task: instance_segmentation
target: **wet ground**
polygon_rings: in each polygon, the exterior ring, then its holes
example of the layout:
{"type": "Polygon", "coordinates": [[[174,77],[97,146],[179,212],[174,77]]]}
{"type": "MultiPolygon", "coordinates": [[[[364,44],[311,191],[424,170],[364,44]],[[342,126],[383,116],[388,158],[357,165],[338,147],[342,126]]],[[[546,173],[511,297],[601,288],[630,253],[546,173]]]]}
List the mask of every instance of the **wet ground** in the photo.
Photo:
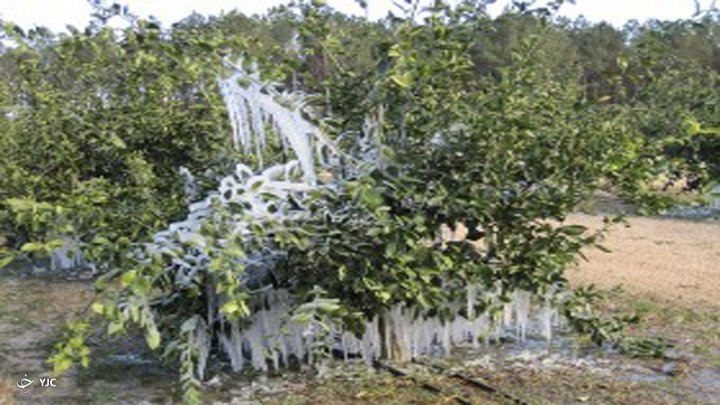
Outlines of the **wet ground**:
{"type": "MultiPolygon", "coordinates": [[[[224,372],[214,372],[204,388],[207,403],[255,404],[259,403],[296,404],[456,403],[461,399],[474,403],[508,403],[508,399],[450,377],[453,372],[482,382],[525,403],[666,404],[720,404],[720,301],[713,301],[718,290],[720,224],[640,218],[631,220],[632,228],[618,231],[606,242],[616,253],[598,253],[574,281],[578,283],[597,282],[609,290],[601,305],[610,313],[641,312],[644,320],[630,334],[662,338],[672,346],[664,358],[638,359],[594,347],[572,335],[560,336],[549,344],[536,339],[524,344],[510,342],[473,351],[459,351],[449,359],[429,359],[432,365],[441,366],[442,370],[419,364],[396,365],[408,375],[397,377],[386,371],[370,371],[360,364],[330,363],[321,377],[306,371],[268,377],[232,375],[224,372]],[[623,290],[611,287],[622,282],[623,290]]],[[[68,281],[33,271],[0,276],[0,404],[29,403],[75,404],[88,403],[176,403],[178,388],[175,375],[158,364],[131,338],[111,342],[91,341],[94,354],[91,368],[76,370],[57,379],[54,387],[42,387],[39,380],[51,377],[45,361],[63,321],[83,313],[94,292],[90,280],[68,281]],[[35,381],[23,392],[16,384],[23,378],[35,381]]],[[[575,217],[592,225],[597,217],[575,217]]]]}
{"type": "Polygon", "coordinates": [[[85,281],[65,281],[48,278],[5,276],[0,278],[0,404],[25,403],[39,404],[44,403],[76,404],[85,403],[135,403],[145,400],[165,401],[168,391],[175,385],[175,376],[159,367],[138,358],[137,346],[120,341],[103,344],[96,342],[94,347],[97,357],[90,368],[71,372],[56,379],[53,386],[43,387],[39,380],[52,378],[46,359],[59,335],[61,328],[65,321],[80,315],[92,298],[93,290],[92,283],[85,281]],[[24,391],[17,386],[22,377],[34,381],[24,391]]]}

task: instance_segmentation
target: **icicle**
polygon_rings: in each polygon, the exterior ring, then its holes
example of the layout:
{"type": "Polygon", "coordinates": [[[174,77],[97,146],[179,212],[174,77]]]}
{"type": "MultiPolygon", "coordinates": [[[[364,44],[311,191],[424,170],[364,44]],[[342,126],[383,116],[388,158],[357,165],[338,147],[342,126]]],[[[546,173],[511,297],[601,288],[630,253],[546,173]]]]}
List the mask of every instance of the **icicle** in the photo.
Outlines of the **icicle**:
{"type": "Polygon", "coordinates": [[[476,318],[475,311],[475,305],[477,301],[477,293],[478,289],[476,285],[471,284],[467,286],[467,315],[469,320],[472,320],[476,318]]]}
{"type": "Polygon", "coordinates": [[[262,319],[265,315],[262,310],[255,314],[252,324],[247,333],[247,340],[251,355],[251,360],[253,368],[264,372],[268,370],[268,368],[265,356],[265,346],[263,337],[263,333],[261,329],[262,319]]]}
{"type": "Polygon", "coordinates": [[[374,331],[372,329],[373,326],[371,322],[366,322],[365,327],[365,331],[362,338],[362,347],[361,356],[367,367],[372,367],[374,358],[373,347],[373,342],[372,335],[374,331]]]}
{"type": "Polygon", "coordinates": [[[298,324],[293,322],[289,325],[291,348],[292,346],[291,352],[298,360],[302,362],[306,354],[304,342],[304,329],[298,324]]]}
{"type": "Polygon", "coordinates": [[[540,311],[539,316],[541,332],[542,336],[549,342],[552,338],[552,325],[553,311],[548,302],[546,301],[540,311]]]}
{"type": "Polygon", "coordinates": [[[442,333],[443,331],[442,338],[442,345],[445,356],[450,354],[451,346],[451,332],[450,325],[447,321],[443,326],[442,333]]]}
{"type": "Polygon", "coordinates": [[[304,343],[307,348],[307,355],[308,361],[307,359],[308,364],[314,364],[314,351],[315,351],[313,346],[314,342],[314,334],[312,331],[312,325],[309,325],[303,334],[304,339],[304,343]]]}
{"type": "Polygon", "coordinates": [[[51,270],[53,271],[66,270],[76,268],[87,264],[85,260],[82,252],[80,249],[78,241],[73,238],[65,237],[63,239],[64,244],[62,246],[51,253],[51,270]]]}
{"type": "Polygon", "coordinates": [[[232,369],[237,372],[243,369],[244,360],[242,350],[243,337],[240,331],[237,321],[230,321],[230,336],[220,335],[220,340],[223,347],[230,360],[232,369]]]}
{"type": "Polygon", "coordinates": [[[274,128],[286,152],[289,145],[302,167],[305,183],[315,184],[316,180],[314,165],[316,158],[319,164],[325,164],[325,154],[328,150],[336,154],[336,149],[328,139],[322,135],[316,127],[302,117],[297,103],[291,108],[282,105],[275,100],[284,96],[286,105],[293,103],[287,96],[279,94],[270,86],[261,85],[257,74],[248,74],[238,67],[235,74],[226,79],[219,80],[219,86],[227,107],[233,131],[233,138],[236,148],[241,148],[244,153],[249,153],[251,146],[255,145],[255,153],[262,166],[262,153],[266,144],[266,125],[274,128]]]}
{"type": "Polygon", "coordinates": [[[509,328],[512,326],[513,320],[513,308],[514,306],[512,301],[511,303],[505,304],[503,305],[502,320],[502,327],[505,328],[509,328]]]}
{"type": "Polygon", "coordinates": [[[198,349],[197,373],[201,380],[204,379],[204,375],[211,346],[211,339],[208,333],[204,322],[200,321],[195,330],[195,342],[198,349]]]}
{"type": "Polygon", "coordinates": [[[479,348],[480,344],[479,337],[482,336],[486,344],[489,334],[489,318],[487,314],[484,314],[476,318],[474,322],[474,330],[477,332],[472,343],[474,348],[479,348]]]}
{"type": "Polygon", "coordinates": [[[393,356],[392,341],[391,337],[392,331],[392,322],[390,318],[389,314],[386,314],[384,318],[384,342],[386,353],[386,357],[391,359],[395,358],[393,356]]]}
{"type": "Polygon", "coordinates": [[[411,358],[412,344],[411,337],[413,325],[413,320],[411,311],[407,310],[399,305],[396,312],[399,319],[399,327],[397,332],[398,336],[397,337],[398,345],[400,349],[399,358],[402,361],[409,361],[411,358]]]}
{"type": "Polygon", "coordinates": [[[515,294],[514,307],[515,305],[516,331],[517,339],[522,342],[526,340],[526,334],[528,319],[530,308],[530,293],[526,291],[518,290],[515,294]]]}

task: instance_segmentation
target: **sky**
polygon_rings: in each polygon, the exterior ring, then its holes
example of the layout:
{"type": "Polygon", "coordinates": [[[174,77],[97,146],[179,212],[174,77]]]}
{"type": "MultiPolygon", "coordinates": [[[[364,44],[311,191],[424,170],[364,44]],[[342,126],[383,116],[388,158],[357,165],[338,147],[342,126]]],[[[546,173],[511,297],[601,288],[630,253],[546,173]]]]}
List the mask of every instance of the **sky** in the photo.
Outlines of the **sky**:
{"type": "MultiPolygon", "coordinates": [[[[573,18],[582,15],[591,22],[607,21],[619,27],[630,19],[641,21],[654,18],[661,19],[690,18],[695,10],[695,0],[576,0],[576,5],[565,5],[560,14],[573,18]]],[[[87,0],[0,0],[0,19],[11,21],[26,29],[38,25],[47,27],[56,32],[64,31],[67,24],[82,28],[86,25],[91,10],[87,0]]],[[[187,16],[194,11],[206,15],[213,15],[236,9],[246,14],[262,13],[272,6],[286,3],[288,0],[117,0],[121,3],[129,5],[131,13],[145,17],[152,15],[161,20],[164,25],[168,25],[187,16]]],[[[369,0],[368,16],[373,19],[383,17],[387,14],[388,10],[395,9],[392,0],[369,0]]],[[[364,15],[364,11],[358,6],[355,0],[326,0],[329,5],[339,11],[364,15]]],[[[499,13],[511,0],[498,0],[490,9],[491,14],[499,13]]],[[[702,7],[709,7],[713,0],[698,0],[702,7]]]]}

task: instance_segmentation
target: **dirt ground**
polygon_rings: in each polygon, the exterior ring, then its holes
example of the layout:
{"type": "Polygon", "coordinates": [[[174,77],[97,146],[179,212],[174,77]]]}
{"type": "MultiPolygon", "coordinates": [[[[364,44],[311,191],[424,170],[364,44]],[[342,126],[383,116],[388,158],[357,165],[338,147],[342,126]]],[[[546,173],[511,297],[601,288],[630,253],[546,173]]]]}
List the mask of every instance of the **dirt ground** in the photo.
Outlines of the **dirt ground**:
{"type": "MultiPolygon", "coordinates": [[[[572,282],[580,284],[594,283],[601,287],[613,287],[620,284],[629,292],[662,296],[669,299],[675,299],[692,304],[704,302],[716,305],[720,304],[720,222],[703,222],[644,217],[630,217],[629,227],[619,224],[614,227],[602,245],[610,249],[611,254],[595,249],[584,252],[590,261],[580,263],[580,269],[569,273],[572,282]]],[[[596,228],[602,226],[602,216],[577,214],[570,217],[569,222],[596,228]]]]}

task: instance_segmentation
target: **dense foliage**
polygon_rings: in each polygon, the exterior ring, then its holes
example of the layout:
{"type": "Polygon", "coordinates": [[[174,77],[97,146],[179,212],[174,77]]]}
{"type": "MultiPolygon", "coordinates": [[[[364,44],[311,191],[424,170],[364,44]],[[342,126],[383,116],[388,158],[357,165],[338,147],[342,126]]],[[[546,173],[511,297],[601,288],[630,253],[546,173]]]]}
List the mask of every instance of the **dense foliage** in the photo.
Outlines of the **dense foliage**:
{"type": "Polygon", "coordinates": [[[219,57],[205,50],[217,48],[222,40],[208,36],[199,38],[189,31],[176,31],[169,38],[150,22],[137,22],[133,29],[118,33],[107,27],[92,27],[82,33],[75,30],[57,37],[37,28],[25,35],[17,26],[6,24],[6,33],[14,38],[17,46],[2,55],[3,109],[3,132],[0,142],[3,157],[0,172],[0,198],[3,202],[2,227],[16,246],[24,246],[25,251],[50,250],[40,243],[49,244],[70,234],[84,244],[97,244],[108,240],[122,245],[141,238],[184,211],[185,202],[180,172],[181,166],[200,175],[221,165],[228,151],[224,108],[214,86],[219,57]],[[24,244],[32,239],[36,245],[24,244]]]}
{"type": "MultiPolygon", "coordinates": [[[[696,20],[615,27],[550,19],[547,10],[514,11],[493,20],[485,14],[483,2],[467,1],[453,8],[440,3],[421,11],[410,1],[406,15],[374,23],[337,14],[319,2],[276,9],[266,17],[249,18],[236,13],[205,19],[194,15],[168,29],[133,17],[120,7],[100,8],[93,27],[56,36],[40,28],[28,33],[8,23],[5,32],[16,44],[0,54],[0,205],[0,232],[9,236],[9,247],[26,253],[49,254],[72,237],[92,264],[107,272],[97,283],[102,292],[91,308],[104,320],[109,335],[141,327],[150,346],[179,361],[188,400],[192,402],[209,352],[217,354],[222,332],[239,319],[251,319],[265,286],[287,289],[297,300],[291,313],[305,322],[334,320],[360,336],[364,322],[400,305],[445,319],[482,313],[497,314],[518,290],[529,292],[539,301],[551,300],[567,286],[564,270],[603,235],[562,222],[580,204],[602,189],[654,209],[664,205],[648,185],[661,174],[669,178],[693,175],[707,183],[719,172],[719,14],[709,14],[696,20]],[[233,233],[232,224],[248,220],[247,207],[217,203],[202,228],[203,243],[186,239],[178,251],[140,257],[136,254],[154,232],[185,216],[187,203],[199,200],[240,160],[255,170],[288,159],[280,144],[270,142],[260,154],[233,149],[227,115],[216,79],[230,74],[223,62],[240,58],[257,63],[264,79],[279,82],[274,89],[308,93],[305,115],[333,139],[344,155],[340,163],[325,166],[329,180],[293,201],[309,214],[279,222],[255,221],[250,236],[233,233]],[[240,258],[255,257],[274,248],[284,251],[261,277],[250,277],[240,258]],[[190,273],[175,260],[190,250],[201,250],[209,259],[190,273]],[[439,229],[462,224],[470,230],[465,241],[438,242],[439,229]],[[496,300],[477,297],[465,308],[447,304],[465,301],[469,287],[494,292],[496,300]],[[132,20],[130,27],[117,33],[104,24],[115,13],[132,20]],[[188,189],[181,167],[194,174],[199,184],[192,193],[188,189]]],[[[90,350],[83,344],[92,324],[79,322],[52,359],[57,370],[67,369],[75,359],[87,363],[90,350]]],[[[564,302],[563,312],[585,331],[604,338],[579,297],[564,302]]]]}

